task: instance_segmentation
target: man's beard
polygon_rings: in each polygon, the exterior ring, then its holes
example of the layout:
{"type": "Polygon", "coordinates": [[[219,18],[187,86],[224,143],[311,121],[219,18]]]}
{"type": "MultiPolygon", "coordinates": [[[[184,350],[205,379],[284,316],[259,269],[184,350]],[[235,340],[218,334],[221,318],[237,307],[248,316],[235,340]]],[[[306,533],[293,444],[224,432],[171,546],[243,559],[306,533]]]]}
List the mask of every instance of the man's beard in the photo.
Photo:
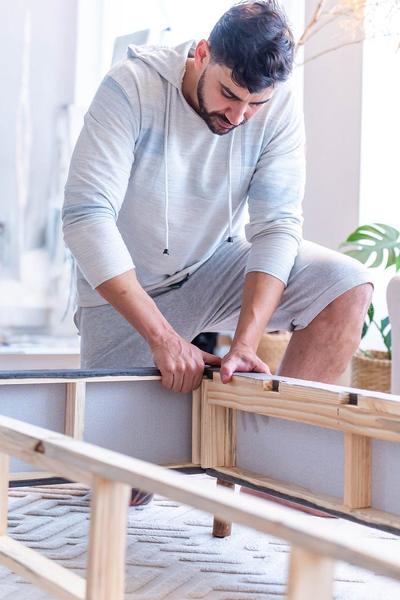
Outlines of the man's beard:
{"type": "MultiPolygon", "coordinates": [[[[198,81],[197,96],[199,108],[198,113],[212,132],[218,135],[224,135],[228,133],[238,126],[232,125],[226,118],[224,114],[216,111],[208,112],[205,104],[204,93],[204,88],[205,70],[198,81]],[[227,125],[231,126],[223,130],[221,124],[218,128],[218,120],[220,120],[227,125]]],[[[246,121],[244,120],[238,125],[241,125],[246,121]]]]}

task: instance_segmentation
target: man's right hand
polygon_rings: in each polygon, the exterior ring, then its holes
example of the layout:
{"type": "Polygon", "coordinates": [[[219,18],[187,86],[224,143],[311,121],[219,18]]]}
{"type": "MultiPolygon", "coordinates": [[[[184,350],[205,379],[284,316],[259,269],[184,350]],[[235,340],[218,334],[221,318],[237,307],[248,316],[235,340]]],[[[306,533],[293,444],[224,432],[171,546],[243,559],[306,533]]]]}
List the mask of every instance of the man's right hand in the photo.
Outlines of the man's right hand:
{"type": "Polygon", "coordinates": [[[209,353],[203,351],[176,334],[165,338],[158,341],[150,346],[153,356],[154,361],[161,373],[162,377],[162,385],[172,391],[177,392],[188,393],[200,386],[202,380],[205,364],[216,366],[220,366],[221,362],[221,358],[209,353]]]}

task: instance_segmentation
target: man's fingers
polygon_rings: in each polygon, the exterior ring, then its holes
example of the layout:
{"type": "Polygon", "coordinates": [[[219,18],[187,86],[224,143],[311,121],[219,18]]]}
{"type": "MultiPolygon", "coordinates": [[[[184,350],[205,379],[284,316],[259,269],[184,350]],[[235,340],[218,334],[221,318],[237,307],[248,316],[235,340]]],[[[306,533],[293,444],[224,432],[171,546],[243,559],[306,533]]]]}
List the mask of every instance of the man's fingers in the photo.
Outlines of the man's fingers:
{"type": "Polygon", "coordinates": [[[221,364],[221,357],[214,355],[204,351],[202,351],[203,361],[204,359],[205,364],[213,365],[218,366],[221,364]]]}
{"type": "Polygon", "coordinates": [[[223,384],[224,383],[228,383],[231,379],[234,372],[236,366],[234,361],[226,361],[224,365],[222,366],[220,372],[220,376],[223,384]]]}

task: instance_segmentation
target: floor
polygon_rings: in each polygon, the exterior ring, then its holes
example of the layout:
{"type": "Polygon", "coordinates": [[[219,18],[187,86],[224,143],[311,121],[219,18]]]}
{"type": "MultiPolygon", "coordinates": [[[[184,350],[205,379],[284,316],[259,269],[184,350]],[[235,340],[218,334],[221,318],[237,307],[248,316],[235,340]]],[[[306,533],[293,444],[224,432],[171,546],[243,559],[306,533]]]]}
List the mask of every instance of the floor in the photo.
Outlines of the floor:
{"type": "MultiPolygon", "coordinates": [[[[234,524],[231,538],[217,539],[211,536],[212,516],[156,495],[151,505],[130,509],[127,542],[126,599],[147,600],[175,599],[238,600],[276,600],[284,597],[287,568],[290,548],[285,542],[234,524]]],[[[90,492],[85,487],[73,484],[33,488],[14,488],[10,490],[9,532],[11,536],[84,576],[89,515],[90,492]]],[[[390,600],[400,598],[400,584],[340,562],[336,570],[335,595],[336,600],[390,600]]],[[[338,519],[309,516],[310,519],[318,519],[322,527],[349,530],[375,548],[392,546],[395,554],[400,555],[400,537],[338,519]]],[[[24,582],[5,568],[0,566],[0,600],[48,600],[50,597],[31,585],[24,582]]],[[[199,478],[199,485],[214,486],[216,481],[204,474],[192,476],[199,478]]]]}

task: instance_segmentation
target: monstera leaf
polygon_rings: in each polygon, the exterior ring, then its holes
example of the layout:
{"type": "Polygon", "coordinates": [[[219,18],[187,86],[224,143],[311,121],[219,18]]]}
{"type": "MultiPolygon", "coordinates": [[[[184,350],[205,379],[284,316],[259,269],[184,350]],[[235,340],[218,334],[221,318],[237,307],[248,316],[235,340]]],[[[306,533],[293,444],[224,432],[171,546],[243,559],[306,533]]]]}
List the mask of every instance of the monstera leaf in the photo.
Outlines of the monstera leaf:
{"type": "Polygon", "coordinates": [[[370,267],[378,267],[382,265],[386,268],[395,265],[396,271],[400,270],[400,231],[388,225],[379,223],[372,223],[374,224],[360,226],[353,232],[349,236],[346,240],[340,247],[344,253],[356,259],[365,264],[371,261],[368,265],[370,267]]]}

